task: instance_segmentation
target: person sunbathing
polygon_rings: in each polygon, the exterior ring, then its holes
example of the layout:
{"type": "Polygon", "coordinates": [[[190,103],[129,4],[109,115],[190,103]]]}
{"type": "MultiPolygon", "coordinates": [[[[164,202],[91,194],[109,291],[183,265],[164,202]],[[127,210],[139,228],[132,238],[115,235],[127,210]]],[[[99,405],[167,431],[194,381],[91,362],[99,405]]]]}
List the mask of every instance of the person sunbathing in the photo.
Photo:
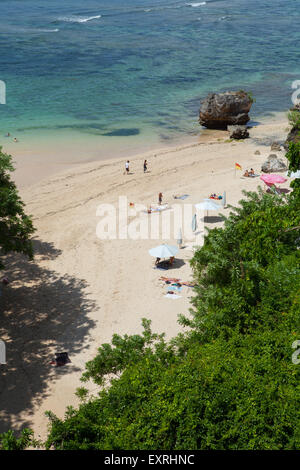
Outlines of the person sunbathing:
{"type": "Polygon", "coordinates": [[[170,256],[169,262],[170,266],[172,266],[174,262],[174,256],[172,256],[171,258],[170,256]]]}
{"type": "Polygon", "coordinates": [[[249,177],[250,175],[248,170],[246,170],[243,176],[245,177],[249,177]]]}
{"type": "Polygon", "coordinates": [[[155,263],[156,267],[159,263],[161,258],[157,257],[155,263]]]}
{"type": "Polygon", "coordinates": [[[253,168],[251,168],[249,174],[249,176],[254,176],[255,174],[253,168]]]}

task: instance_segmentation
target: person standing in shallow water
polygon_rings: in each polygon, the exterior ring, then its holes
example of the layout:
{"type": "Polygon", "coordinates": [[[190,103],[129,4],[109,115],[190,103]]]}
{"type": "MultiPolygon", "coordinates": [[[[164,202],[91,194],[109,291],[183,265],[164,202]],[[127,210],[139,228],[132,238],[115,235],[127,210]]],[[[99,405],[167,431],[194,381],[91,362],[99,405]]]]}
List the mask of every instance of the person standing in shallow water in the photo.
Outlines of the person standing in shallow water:
{"type": "Polygon", "coordinates": [[[161,205],[162,201],[162,196],[163,196],[161,192],[160,192],[158,196],[159,201],[159,205],[161,205]]]}
{"type": "Polygon", "coordinates": [[[145,160],[144,163],[144,174],[147,170],[147,160],[145,160]]]}

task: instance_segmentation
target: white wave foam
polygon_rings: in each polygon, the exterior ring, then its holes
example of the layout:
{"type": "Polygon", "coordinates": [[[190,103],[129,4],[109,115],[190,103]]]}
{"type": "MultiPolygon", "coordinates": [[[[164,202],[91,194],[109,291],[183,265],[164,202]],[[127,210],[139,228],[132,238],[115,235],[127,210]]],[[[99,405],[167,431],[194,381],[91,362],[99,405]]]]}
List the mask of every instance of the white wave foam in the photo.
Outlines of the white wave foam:
{"type": "Polygon", "coordinates": [[[97,16],[87,17],[78,17],[74,16],[66,17],[61,17],[57,19],[60,21],[62,21],[74,23],[85,23],[89,21],[101,18],[101,15],[95,15],[97,16]]]}
{"type": "Polygon", "coordinates": [[[40,29],[36,31],[41,32],[50,33],[54,32],[52,33],[56,32],[59,32],[59,29],[57,28],[55,29],[40,29]]]}
{"type": "Polygon", "coordinates": [[[196,7],[202,6],[206,5],[206,2],[201,2],[199,3],[186,3],[187,6],[196,7]]]}

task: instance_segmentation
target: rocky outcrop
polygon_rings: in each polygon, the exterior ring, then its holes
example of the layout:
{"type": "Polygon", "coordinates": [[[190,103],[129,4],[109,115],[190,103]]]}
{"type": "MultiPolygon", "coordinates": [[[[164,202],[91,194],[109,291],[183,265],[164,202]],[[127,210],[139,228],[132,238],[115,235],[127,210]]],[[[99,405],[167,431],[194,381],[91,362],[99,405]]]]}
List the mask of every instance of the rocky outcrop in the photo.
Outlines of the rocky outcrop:
{"type": "Polygon", "coordinates": [[[283,160],[284,159],[278,158],[276,154],[270,154],[268,158],[262,165],[261,170],[265,173],[275,173],[287,170],[287,166],[283,160]]]}
{"type": "Polygon", "coordinates": [[[249,137],[249,133],[246,126],[237,125],[235,126],[228,126],[227,128],[229,132],[230,138],[233,139],[238,140],[245,139],[249,137]]]}
{"type": "Polygon", "coordinates": [[[294,127],[289,133],[286,140],[284,144],[284,147],[287,151],[289,148],[289,143],[291,142],[300,143],[300,131],[298,127],[294,127]]]}
{"type": "Polygon", "coordinates": [[[209,94],[201,104],[199,115],[199,123],[204,126],[211,129],[227,129],[227,125],[245,125],[250,120],[249,113],[253,101],[246,92],[242,91],[235,92],[231,91],[217,94],[209,94]]]}
{"type": "Polygon", "coordinates": [[[276,152],[281,151],[281,144],[278,142],[273,142],[271,146],[271,151],[276,152]]]}
{"type": "Polygon", "coordinates": [[[290,142],[300,143],[300,128],[299,124],[300,118],[300,102],[299,104],[295,104],[290,110],[292,116],[293,114],[293,120],[289,121],[294,124],[288,135],[286,140],[284,144],[284,148],[288,151],[290,142]],[[296,117],[299,116],[299,118],[296,117]]]}

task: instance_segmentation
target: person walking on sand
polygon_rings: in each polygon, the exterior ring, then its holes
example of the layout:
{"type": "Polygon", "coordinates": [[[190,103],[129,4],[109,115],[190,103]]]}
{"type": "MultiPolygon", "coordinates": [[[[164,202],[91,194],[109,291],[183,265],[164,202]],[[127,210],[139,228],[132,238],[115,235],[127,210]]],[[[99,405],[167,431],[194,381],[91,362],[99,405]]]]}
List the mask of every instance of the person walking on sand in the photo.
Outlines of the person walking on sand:
{"type": "Polygon", "coordinates": [[[145,160],[144,163],[144,174],[147,170],[147,160],[145,160]]]}
{"type": "Polygon", "coordinates": [[[126,174],[129,174],[129,163],[131,162],[127,161],[125,165],[126,174]]]}
{"type": "Polygon", "coordinates": [[[160,206],[162,202],[162,197],[163,197],[162,193],[160,192],[158,196],[159,204],[160,206]]]}

